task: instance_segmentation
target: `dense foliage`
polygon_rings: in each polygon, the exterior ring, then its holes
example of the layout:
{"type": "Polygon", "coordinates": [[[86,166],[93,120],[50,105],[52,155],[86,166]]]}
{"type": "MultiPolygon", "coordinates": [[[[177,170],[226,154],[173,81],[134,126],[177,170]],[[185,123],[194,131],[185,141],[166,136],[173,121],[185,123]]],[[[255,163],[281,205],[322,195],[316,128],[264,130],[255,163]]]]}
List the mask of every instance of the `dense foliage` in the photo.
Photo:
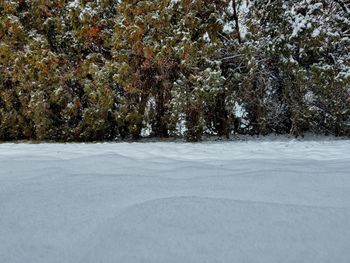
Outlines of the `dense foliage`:
{"type": "Polygon", "coordinates": [[[256,135],[274,133],[301,136],[306,132],[350,137],[350,4],[345,1],[325,0],[286,1],[282,0],[121,0],[1,0],[0,5],[0,140],[21,140],[25,139],[71,141],[112,140],[145,136],[168,137],[184,136],[190,141],[199,141],[204,134],[209,134],[228,137],[234,133],[256,135]]]}

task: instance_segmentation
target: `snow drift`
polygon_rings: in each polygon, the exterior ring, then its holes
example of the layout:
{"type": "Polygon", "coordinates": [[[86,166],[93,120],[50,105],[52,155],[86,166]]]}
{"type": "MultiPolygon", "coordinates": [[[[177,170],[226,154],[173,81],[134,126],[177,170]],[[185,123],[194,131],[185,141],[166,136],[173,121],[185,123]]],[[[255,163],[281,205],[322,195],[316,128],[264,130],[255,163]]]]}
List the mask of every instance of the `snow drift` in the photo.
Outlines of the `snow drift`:
{"type": "Polygon", "coordinates": [[[0,144],[0,262],[22,263],[101,262],[105,263],[126,262],[179,262],[207,263],[220,262],[327,262],[348,263],[350,258],[350,141],[262,141],[194,144],[171,143],[71,144],[0,144]]]}

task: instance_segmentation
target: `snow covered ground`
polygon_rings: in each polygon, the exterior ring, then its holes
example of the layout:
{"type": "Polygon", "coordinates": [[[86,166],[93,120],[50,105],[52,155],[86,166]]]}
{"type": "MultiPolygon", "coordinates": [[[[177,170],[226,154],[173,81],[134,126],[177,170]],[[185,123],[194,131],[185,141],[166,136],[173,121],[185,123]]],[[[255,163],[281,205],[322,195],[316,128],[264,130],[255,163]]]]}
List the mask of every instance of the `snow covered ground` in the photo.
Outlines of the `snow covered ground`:
{"type": "Polygon", "coordinates": [[[293,262],[297,263],[324,262],[350,263],[350,141],[299,141],[277,140],[273,141],[262,141],[190,144],[177,143],[63,144],[0,144],[0,262],[5,263],[118,263],[151,262],[167,263],[264,262],[268,263],[293,262]]]}

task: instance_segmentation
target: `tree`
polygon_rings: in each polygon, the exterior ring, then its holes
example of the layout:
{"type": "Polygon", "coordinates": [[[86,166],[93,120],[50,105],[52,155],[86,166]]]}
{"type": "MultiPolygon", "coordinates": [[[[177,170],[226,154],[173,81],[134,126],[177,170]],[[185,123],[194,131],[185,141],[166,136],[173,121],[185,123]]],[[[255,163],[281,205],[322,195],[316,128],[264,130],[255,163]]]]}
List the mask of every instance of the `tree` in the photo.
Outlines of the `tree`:
{"type": "MultiPolygon", "coordinates": [[[[344,112],[334,118],[344,125],[348,120],[346,103],[348,96],[347,92],[348,82],[347,72],[349,68],[348,61],[344,56],[348,56],[348,40],[346,31],[348,20],[342,8],[333,1],[252,1],[245,24],[247,28],[246,38],[239,52],[235,64],[240,65],[236,73],[240,76],[237,80],[239,88],[237,93],[237,98],[246,113],[244,115],[248,120],[248,128],[255,134],[263,134],[271,132],[289,133],[295,135],[301,135],[306,131],[324,126],[320,120],[326,118],[318,116],[316,121],[314,116],[326,114],[331,109],[318,109],[313,103],[318,96],[318,101],[326,100],[337,101],[342,98],[343,103],[337,104],[333,112],[344,112]],[[333,100],[326,94],[334,94],[333,100]]],[[[327,133],[338,134],[340,132],[328,130],[327,133]]],[[[334,107],[330,103],[322,103],[334,107]]]]}
{"type": "Polygon", "coordinates": [[[211,83],[220,82],[221,78],[217,61],[213,61],[215,50],[220,45],[218,35],[223,26],[219,21],[218,16],[220,12],[219,6],[224,1],[214,1],[204,6],[204,1],[134,1],[130,0],[121,2],[120,9],[121,16],[118,21],[118,29],[115,35],[115,56],[119,66],[117,77],[118,84],[124,87],[126,93],[125,97],[127,109],[123,110],[125,114],[122,122],[135,137],[139,136],[144,123],[145,110],[148,103],[153,101],[154,113],[150,117],[154,135],[163,137],[168,135],[169,130],[174,129],[175,125],[171,120],[170,112],[171,108],[180,110],[175,115],[178,119],[182,112],[186,117],[189,140],[199,140],[203,127],[202,121],[203,99],[211,83]]]}

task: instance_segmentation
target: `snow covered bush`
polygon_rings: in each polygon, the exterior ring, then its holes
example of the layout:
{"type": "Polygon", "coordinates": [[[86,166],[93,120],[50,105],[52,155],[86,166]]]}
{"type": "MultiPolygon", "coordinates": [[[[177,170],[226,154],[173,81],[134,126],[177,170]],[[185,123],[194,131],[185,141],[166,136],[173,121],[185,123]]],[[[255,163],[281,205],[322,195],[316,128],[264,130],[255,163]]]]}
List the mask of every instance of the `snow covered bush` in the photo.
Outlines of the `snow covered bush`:
{"type": "Polygon", "coordinates": [[[260,135],[272,133],[289,134],[300,136],[306,132],[350,136],[350,8],[347,2],[331,0],[274,1],[236,0],[154,0],[59,0],[55,1],[31,0],[2,0],[0,7],[0,140],[36,139],[41,140],[85,141],[139,138],[146,133],[157,137],[184,136],[190,141],[198,141],[205,134],[229,137],[233,133],[260,135]]]}

